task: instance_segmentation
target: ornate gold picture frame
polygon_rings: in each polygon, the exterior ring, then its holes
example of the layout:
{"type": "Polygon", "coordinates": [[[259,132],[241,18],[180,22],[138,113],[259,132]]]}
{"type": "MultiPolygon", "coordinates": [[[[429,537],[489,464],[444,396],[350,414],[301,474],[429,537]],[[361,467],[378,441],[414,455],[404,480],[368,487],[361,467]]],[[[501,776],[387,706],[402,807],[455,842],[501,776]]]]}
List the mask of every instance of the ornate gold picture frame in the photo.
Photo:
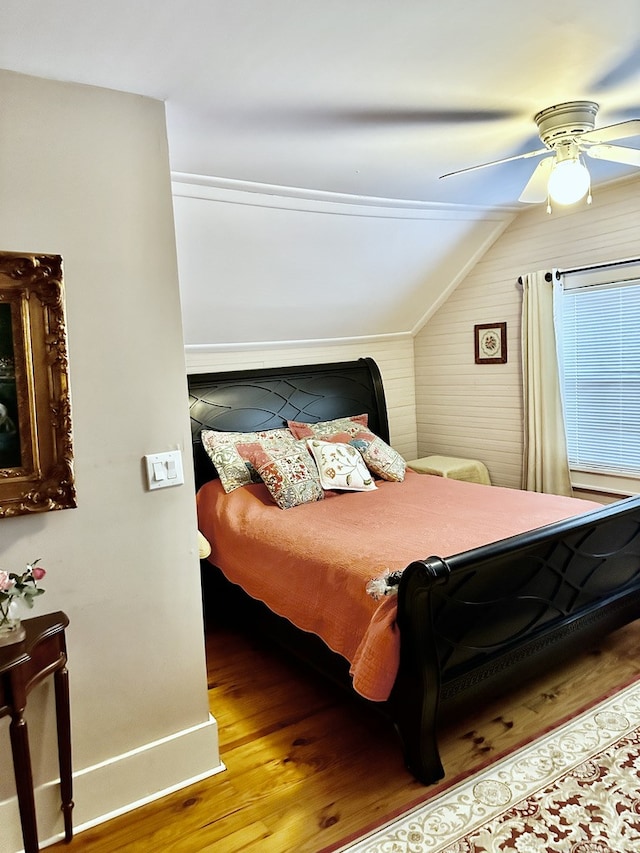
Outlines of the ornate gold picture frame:
{"type": "Polygon", "coordinates": [[[0,252],[0,518],[25,514],[75,507],[76,499],[73,470],[73,451],[62,261],[61,256],[0,252]]]}

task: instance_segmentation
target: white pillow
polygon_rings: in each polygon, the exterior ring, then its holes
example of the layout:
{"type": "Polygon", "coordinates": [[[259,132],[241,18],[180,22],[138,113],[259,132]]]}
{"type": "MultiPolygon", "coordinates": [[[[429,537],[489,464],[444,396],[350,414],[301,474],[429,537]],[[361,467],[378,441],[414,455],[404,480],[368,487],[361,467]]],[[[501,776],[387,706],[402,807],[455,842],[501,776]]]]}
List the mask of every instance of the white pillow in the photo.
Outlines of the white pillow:
{"type": "Polygon", "coordinates": [[[321,485],[325,490],[341,490],[364,491],[372,490],[377,488],[372,475],[369,471],[359,451],[355,448],[348,444],[323,441],[315,438],[307,439],[307,445],[315,460],[319,472],[321,485]]]}

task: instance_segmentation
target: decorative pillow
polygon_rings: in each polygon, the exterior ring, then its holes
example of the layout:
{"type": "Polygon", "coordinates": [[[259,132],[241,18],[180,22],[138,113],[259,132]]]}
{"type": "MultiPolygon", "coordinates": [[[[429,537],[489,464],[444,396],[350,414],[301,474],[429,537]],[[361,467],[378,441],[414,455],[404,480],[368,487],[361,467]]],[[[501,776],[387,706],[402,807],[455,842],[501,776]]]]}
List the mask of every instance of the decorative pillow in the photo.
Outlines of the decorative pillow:
{"type": "Polygon", "coordinates": [[[228,493],[241,486],[261,481],[254,467],[238,453],[237,445],[259,441],[265,447],[273,450],[279,449],[283,454],[299,447],[295,436],[286,427],[277,429],[255,432],[228,432],[209,430],[202,430],[201,435],[203,446],[217,471],[224,490],[228,493]]]}
{"type": "Polygon", "coordinates": [[[304,442],[296,441],[297,448],[283,454],[277,449],[269,449],[259,442],[240,444],[236,447],[240,455],[251,464],[266,486],[278,506],[282,509],[286,509],[303,504],[323,499],[324,494],[314,462],[304,442]]]}
{"type": "Polygon", "coordinates": [[[312,424],[289,421],[288,425],[292,433],[299,438],[314,436],[330,442],[348,443],[358,449],[370,471],[385,480],[401,482],[405,479],[406,463],[403,457],[382,439],[367,429],[368,418],[366,414],[357,416],[312,424]]]}
{"type": "Polygon", "coordinates": [[[348,433],[350,436],[355,434],[368,426],[368,414],[361,414],[363,415],[352,416],[314,423],[307,423],[292,421],[287,422],[288,427],[294,436],[299,439],[303,439],[316,437],[322,440],[330,440],[330,437],[337,434],[348,433]]]}
{"type": "Polygon", "coordinates": [[[350,439],[349,443],[359,450],[369,470],[384,480],[396,482],[401,482],[405,479],[406,467],[406,462],[403,457],[380,437],[367,431],[363,431],[350,439]]]}
{"type": "Polygon", "coordinates": [[[328,442],[316,438],[307,440],[307,444],[315,460],[319,472],[321,485],[324,489],[339,490],[366,491],[376,489],[375,483],[358,450],[347,443],[328,442]]]}

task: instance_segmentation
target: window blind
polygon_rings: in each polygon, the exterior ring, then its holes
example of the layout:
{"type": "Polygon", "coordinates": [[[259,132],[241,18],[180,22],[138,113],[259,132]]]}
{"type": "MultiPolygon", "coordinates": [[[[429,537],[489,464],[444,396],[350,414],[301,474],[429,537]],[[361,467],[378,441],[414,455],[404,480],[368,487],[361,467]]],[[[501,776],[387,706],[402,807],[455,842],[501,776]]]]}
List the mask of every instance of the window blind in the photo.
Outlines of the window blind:
{"type": "Polygon", "coordinates": [[[561,383],[570,467],[577,470],[640,475],[640,279],[577,287],[574,281],[572,289],[559,290],[556,306],[556,323],[561,383]]]}

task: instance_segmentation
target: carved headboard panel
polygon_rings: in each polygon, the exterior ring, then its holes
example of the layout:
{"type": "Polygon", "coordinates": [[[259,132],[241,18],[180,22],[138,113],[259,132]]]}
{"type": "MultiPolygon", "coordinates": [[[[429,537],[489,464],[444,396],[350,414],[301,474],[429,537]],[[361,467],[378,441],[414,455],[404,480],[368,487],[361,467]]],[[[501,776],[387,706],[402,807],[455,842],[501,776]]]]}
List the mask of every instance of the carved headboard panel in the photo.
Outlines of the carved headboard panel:
{"type": "Polygon", "coordinates": [[[362,358],[357,361],[205,374],[188,375],[189,400],[194,457],[196,488],[216,476],[214,468],[202,446],[200,435],[202,429],[245,432],[285,427],[287,420],[296,420],[310,423],[367,412],[370,430],[389,442],[389,427],[383,385],[378,365],[370,358],[362,358]]]}

